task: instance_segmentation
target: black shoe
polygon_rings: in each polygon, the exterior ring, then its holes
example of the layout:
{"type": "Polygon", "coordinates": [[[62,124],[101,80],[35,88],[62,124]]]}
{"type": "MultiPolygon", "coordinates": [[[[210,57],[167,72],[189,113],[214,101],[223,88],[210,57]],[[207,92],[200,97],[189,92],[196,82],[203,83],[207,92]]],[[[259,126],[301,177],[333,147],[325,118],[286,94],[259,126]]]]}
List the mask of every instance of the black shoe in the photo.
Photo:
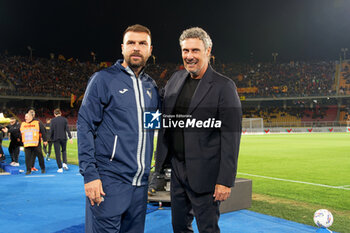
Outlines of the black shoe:
{"type": "Polygon", "coordinates": [[[42,174],[46,173],[45,169],[42,169],[41,172],[42,174]]]}
{"type": "Polygon", "coordinates": [[[26,175],[30,175],[31,173],[31,171],[28,171],[24,174],[26,175]]]}

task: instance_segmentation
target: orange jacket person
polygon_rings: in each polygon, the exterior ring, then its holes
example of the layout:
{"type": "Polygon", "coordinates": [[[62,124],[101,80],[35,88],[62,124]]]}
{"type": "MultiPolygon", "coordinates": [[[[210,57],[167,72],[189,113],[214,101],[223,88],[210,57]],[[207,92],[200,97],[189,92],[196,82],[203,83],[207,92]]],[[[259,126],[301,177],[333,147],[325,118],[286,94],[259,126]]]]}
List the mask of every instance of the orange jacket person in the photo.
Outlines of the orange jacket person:
{"type": "Polygon", "coordinates": [[[27,175],[31,174],[31,170],[33,159],[34,159],[36,154],[38,155],[39,163],[39,164],[41,168],[41,173],[45,173],[45,167],[44,158],[41,149],[41,147],[39,147],[40,138],[40,134],[41,134],[44,142],[44,145],[47,145],[47,141],[45,128],[41,127],[38,120],[33,120],[33,116],[31,114],[27,113],[25,116],[25,122],[22,122],[20,129],[22,136],[22,140],[25,152],[26,175],[27,175]]]}

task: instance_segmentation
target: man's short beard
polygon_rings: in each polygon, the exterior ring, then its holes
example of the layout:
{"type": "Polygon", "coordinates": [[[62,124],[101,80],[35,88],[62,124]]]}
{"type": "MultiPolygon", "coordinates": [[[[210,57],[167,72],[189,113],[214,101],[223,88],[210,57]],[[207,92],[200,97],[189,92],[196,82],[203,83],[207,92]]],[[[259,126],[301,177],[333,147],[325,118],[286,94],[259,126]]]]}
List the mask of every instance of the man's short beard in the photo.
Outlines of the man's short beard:
{"type": "Polygon", "coordinates": [[[146,65],[142,63],[138,64],[133,64],[129,63],[128,66],[133,69],[137,69],[141,67],[144,67],[146,65]]]}
{"type": "Polygon", "coordinates": [[[139,69],[137,68],[144,67],[146,65],[146,61],[143,59],[141,59],[140,63],[135,64],[131,62],[131,58],[129,57],[128,61],[127,59],[126,61],[129,67],[133,69],[139,69]]]}
{"type": "Polygon", "coordinates": [[[192,72],[188,71],[190,74],[192,78],[197,77],[199,76],[198,72],[192,72]]]}
{"type": "Polygon", "coordinates": [[[190,70],[186,68],[186,65],[185,68],[187,71],[188,72],[192,75],[191,76],[195,77],[199,76],[200,70],[201,69],[198,69],[194,71],[190,71],[190,70]]]}

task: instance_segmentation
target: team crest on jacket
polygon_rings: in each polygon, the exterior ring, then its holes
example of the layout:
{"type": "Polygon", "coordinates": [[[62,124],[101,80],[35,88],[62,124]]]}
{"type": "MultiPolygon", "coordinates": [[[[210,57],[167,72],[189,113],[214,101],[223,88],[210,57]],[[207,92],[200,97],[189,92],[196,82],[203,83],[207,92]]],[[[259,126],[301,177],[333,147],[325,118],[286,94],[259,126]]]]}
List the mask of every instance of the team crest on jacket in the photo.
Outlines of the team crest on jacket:
{"type": "Polygon", "coordinates": [[[147,95],[152,99],[152,93],[151,88],[147,88],[146,91],[147,95]]]}

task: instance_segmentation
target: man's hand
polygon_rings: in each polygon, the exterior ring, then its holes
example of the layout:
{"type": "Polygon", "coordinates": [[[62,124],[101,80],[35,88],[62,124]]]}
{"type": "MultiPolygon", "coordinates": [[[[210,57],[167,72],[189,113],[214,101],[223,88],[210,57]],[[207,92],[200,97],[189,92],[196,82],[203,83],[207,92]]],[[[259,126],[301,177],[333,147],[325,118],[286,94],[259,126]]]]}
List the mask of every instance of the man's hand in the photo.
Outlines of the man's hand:
{"type": "Polygon", "coordinates": [[[49,142],[45,141],[43,143],[46,147],[48,143],[49,142]]]}
{"type": "Polygon", "coordinates": [[[5,133],[9,132],[8,131],[8,129],[9,128],[6,127],[2,128],[2,131],[5,133]]]}
{"type": "Polygon", "coordinates": [[[71,139],[73,138],[69,139],[70,143],[73,144],[73,139],[71,139]]]}
{"type": "Polygon", "coordinates": [[[229,187],[224,186],[219,184],[216,184],[215,187],[215,191],[213,197],[215,197],[215,200],[213,201],[224,201],[229,197],[231,192],[231,188],[229,187]]]}
{"type": "Polygon", "coordinates": [[[92,206],[94,206],[95,202],[98,206],[102,201],[102,199],[101,195],[104,196],[106,195],[103,190],[102,183],[100,179],[97,179],[85,184],[85,193],[86,195],[89,199],[92,206]]]}

